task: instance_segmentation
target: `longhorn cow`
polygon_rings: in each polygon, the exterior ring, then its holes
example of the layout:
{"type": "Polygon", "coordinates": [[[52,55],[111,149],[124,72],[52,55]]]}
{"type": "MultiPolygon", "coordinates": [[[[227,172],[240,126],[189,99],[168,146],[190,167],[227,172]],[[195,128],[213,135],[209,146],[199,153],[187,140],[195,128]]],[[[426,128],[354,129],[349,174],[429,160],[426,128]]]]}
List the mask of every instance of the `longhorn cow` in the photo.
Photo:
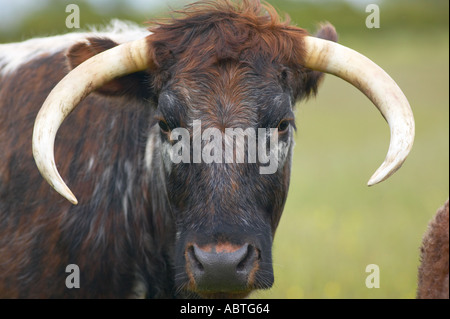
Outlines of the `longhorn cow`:
{"type": "Polygon", "coordinates": [[[414,120],[408,101],[394,81],[377,65],[359,53],[336,43],[336,30],[329,24],[323,25],[315,36],[279,18],[274,9],[255,0],[222,1],[191,4],[175,18],[154,24],[148,31],[118,24],[118,31],[106,33],[78,33],[0,45],[0,296],[28,298],[67,297],[144,297],[153,298],[191,297],[244,297],[254,290],[270,288],[274,282],[271,247],[288,193],[293,143],[295,103],[314,94],[324,73],[330,73],[347,81],[365,94],[379,110],[390,126],[391,142],[385,161],[369,181],[369,186],[385,180],[401,166],[410,151],[414,136],[414,120]],[[76,264],[80,273],[80,288],[69,289],[65,284],[67,277],[66,266],[76,264]],[[268,166],[262,155],[267,155],[275,166],[274,172],[262,173],[260,168],[268,166]],[[228,140],[227,129],[234,130],[228,140]]]}

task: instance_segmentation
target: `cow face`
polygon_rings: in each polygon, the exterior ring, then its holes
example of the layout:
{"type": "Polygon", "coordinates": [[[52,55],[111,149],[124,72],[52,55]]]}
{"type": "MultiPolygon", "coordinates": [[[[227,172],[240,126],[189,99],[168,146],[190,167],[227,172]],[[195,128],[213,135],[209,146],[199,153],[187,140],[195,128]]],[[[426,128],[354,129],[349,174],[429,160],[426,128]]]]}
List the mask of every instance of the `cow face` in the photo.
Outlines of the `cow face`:
{"type": "MultiPolygon", "coordinates": [[[[200,21],[189,23],[183,20],[181,24],[161,25],[153,31],[150,45],[153,64],[148,71],[130,75],[111,81],[97,91],[109,95],[127,95],[154,102],[156,109],[149,125],[151,127],[145,154],[148,170],[158,175],[167,200],[168,214],[173,214],[175,250],[174,262],[176,291],[184,296],[205,297],[244,297],[254,289],[269,288],[273,283],[271,248],[274,234],[282,213],[289,186],[294,126],[294,105],[296,101],[316,91],[322,73],[303,68],[298,62],[302,60],[301,38],[305,32],[296,28],[294,33],[282,25],[268,33],[238,20],[227,26],[206,25],[200,21]]],[[[73,68],[88,57],[115,45],[111,40],[94,38],[72,48],[67,55],[73,68]]],[[[335,38],[334,28],[326,26],[321,32],[335,38]]],[[[208,21],[224,22],[216,17],[203,17],[208,21]]],[[[211,13],[220,16],[221,12],[211,13]]]]}
{"type": "MultiPolygon", "coordinates": [[[[159,72],[153,73],[154,87],[158,93],[156,119],[159,148],[169,201],[176,223],[175,264],[175,283],[178,291],[203,297],[244,297],[253,289],[269,288],[273,283],[271,248],[274,234],[282,213],[288,191],[295,124],[293,107],[296,101],[315,93],[322,74],[302,67],[299,63],[303,50],[299,39],[304,33],[298,28],[292,33],[280,25],[267,33],[266,27],[274,21],[262,16],[260,26],[249,27],[245,17],[227,20],[222,19],[223,12],[213,12],[199,20],[157,26],[152,36],[153,60],[159,72]]],[[[332,26],[325,26],[318,35],[335,40],[336,34],[332,26]]]]}
{"type": "Polygon", "coordinates": [[[303,68],[297,63],[300,59],[294,52],[302,53],[302,49],[294,46],[289,54],[287,47],[300,41],[292,39],[290,34],[283,33],[268,35],[247,27],[240,21],[234,21],[235,25],[231,30],[241,29],[249,38],[224,31],[231,28],[194,23],[191,29],[185,31],[185,24],[179,24],[180,31],[174,26],[160,26],[151,37],[155,64],[164,72],[154,73],[154,86],[158,91],[156,121],[159,131],[160,154],[165,177],[168,196],[176,224],[175,263],[175,283],[178,290],[188,296],[215,297],[244,297],[252,290],[271,287],[273,280],[271,249],[274,234],[282,213],[289,186],[294,126],[294,102],[316,90],[321,74],[303,68]]]}
{"type": "Polygon", "coordinates": [[[159,96],[156,118],[159,129],[158,135],[168,195],[176,224],[176,253],[175,257],[176,283],[179,289],[193,291],[203,296],[216,296],[225,294],[246,295],[251,289],[271,287],[273,280],[271,253],[272,239],[282,211],[288,190],[294,125],[293,100],[289,87],[283,84],[282,75],[275,72],[271,76],[248,66],[237,63],[226,62],[212,68],[192,74],[182,72],[166,85],[159,96]]]}

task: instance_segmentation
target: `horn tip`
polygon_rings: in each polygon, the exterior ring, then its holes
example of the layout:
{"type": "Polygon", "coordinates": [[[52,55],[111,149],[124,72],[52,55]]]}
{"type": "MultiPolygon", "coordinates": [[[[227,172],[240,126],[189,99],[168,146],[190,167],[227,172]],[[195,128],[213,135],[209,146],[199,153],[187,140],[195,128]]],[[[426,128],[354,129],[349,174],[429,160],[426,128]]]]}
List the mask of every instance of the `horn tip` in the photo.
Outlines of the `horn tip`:
{"type": "Polygon", "coordinates": [[[391,175],[392,175],[393,171],[389,170],[386,170],[385,165],[385,163],[383,163],[383,164],[372,176],[369,180],[367,184],[369,187],[373,186],[385,180],[391,175]]]}
{"type": "Polygon", "coordinates": [[[367,186],[369,187],[373,186],[379,183],[381,181],[376,181],[372,178],[368,181],[367,186]]]}
{"type": "Polygon", "coordinates": [[[67,198],[69,201],[70,202],[74,205],[77,205],[78,203],[78,201],[76,197],[74,196],[70,198],[67,198]]]}
{"type": "Polygon", "coordinates": [[[74,205],[77,205],[78,203],[78,201],[74,194],[72,193],[70,189],[66,188],[65,191],[61,192],[60,191],[60,196],[61,195],[65,198],[71,203],[74,205]]]}
{"type": "Polygon", "coordinates": [[[67,185],[62,182],[63,183],[61,187],[54,187],[54,188],[57,192],[71,203],[74,205],[76,205],[78,204],[78,200],[77,199],[70,189],[67,186],[67,185]]]}
{"type": "Polygon", "coordinates": [[[371,187],[384,181],[387,179],[394,173],[398,170],[399,166],[393,168],[389,167],[384,167],[387,166],[384,162],[383,164],[372,176],[369,180],[367,184],[367,186],[371,187]]]}

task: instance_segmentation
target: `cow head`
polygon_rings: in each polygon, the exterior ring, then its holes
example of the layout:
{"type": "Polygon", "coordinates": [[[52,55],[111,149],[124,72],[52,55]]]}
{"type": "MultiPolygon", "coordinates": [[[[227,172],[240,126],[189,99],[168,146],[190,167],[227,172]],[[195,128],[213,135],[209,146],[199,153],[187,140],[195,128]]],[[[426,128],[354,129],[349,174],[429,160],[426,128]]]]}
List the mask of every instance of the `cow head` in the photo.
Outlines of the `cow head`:
{"type": "Polygon", "coordinates": [[[391,147],[385,162],[369,183],[377,183],[392,174],[403,162],[412,144],[414,124],[408,103],[393,81],[368,59],[351,50],[336,44],[336,33],[330,25],[323,26],[316,37],[310,37],[304,30],[280,21],[272,8],[260,6],[259,1],[243,1],[240,6],[221,1],[214,5],[197,4],[187,9],[183,17],[154,27],[147,38],[118,46],[109,39],[90,39],[71,48],[68,55],[71,66],[76,67],[51,93],[37,118],[34,134],[34,150],[37,163],[44,176],[55,189],[75,204],[76,199],[61,179],[54,166],[53,143],[57,129],[65,117],[85,95],[95,89],[107,95],[127,95],[147,100],[156,106],[151,133],[147,145],[147,165],[158,162],[162,173],[176,228],[175,263],[175,282],[179,290],[206,297],[245,297],[251,290],[271,287],[273,280],[271,253],[272,240],[283,210],[289,186],[294,125],[294,106],[297,101],[315,93],[323,71],[337,75],[352,83],[372,99],[390,124],[392,132],[391,147]]]}

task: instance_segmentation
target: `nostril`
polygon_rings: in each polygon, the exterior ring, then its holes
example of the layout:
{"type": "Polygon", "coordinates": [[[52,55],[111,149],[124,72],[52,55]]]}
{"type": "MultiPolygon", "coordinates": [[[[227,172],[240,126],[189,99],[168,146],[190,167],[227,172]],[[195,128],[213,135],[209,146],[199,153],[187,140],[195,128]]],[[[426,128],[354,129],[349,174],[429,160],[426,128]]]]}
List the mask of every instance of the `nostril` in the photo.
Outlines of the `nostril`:
{"type": "Polygon", "coordinates": [[[259,254],[257,250],[251,245],[247,245],[247,249],[246,253],[238,264],[236,268],[237,273],[238,272],[248,272],[249,269],[253,268],[255,260],[259,258],[259,254]]]}
{"type": "Polygon", "coordinates": [[[187,256],[190,263],[195,269],[196,271],[200,271],[200,272],[204,271],[204,267],[202,263],[198,260],[194,247],[195,246],[189,246],[187,250],[187,256]]]}

